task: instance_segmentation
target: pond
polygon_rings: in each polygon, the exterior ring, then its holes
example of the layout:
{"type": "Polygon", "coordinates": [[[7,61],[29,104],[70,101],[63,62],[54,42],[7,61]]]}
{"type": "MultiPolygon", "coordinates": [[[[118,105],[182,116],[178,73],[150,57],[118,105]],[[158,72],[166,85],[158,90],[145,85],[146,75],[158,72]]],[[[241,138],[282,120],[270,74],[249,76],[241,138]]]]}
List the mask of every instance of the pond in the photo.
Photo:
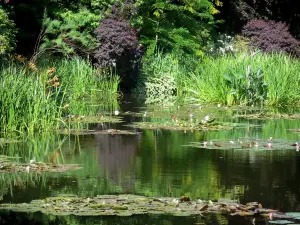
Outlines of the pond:
{"type": "MultiPolygon", "coordinates": [[[[127,134],[91,132],[85,135],[52,133],[26,138],[21,142],[1,144],[0,155],[15,156],[19,162],[28,162],[34,157],[39,161],[48,163],[78,164],[82,165],[82,169],[60,173],[16,173],[10,174],[0,173],[0,195],[1,203],[28,203],[33,200],[46,198],[51,196],[72,195],[83,197],[111,194],[133,194],[154,197],[170,197],[179,198],[185,194],[193,199],[214,200],[222,198],[237,200],[242,203],[258,201],[266,208],[277,209],[284,212],[300,211],[300,153],[295,147],[287,147],[300,140],[300,134],[291,129],[300,129],[300,121],[292,118],[247,118],[234,115],[252,112],[245,108],[240,109],[214,106],[206,107],[198,106],[138,107],[136,102],[124,102],[120,106],[121,123],[108,123],[90,124],[88,129],[97,130],[109,129],[132,131],[127,134]],[[207,114],[220,122],[230,122],[226,125],[231,129],[209,130],[188,129],[188,121],[192,120],[198,124],[207,114]],[[272,148],[257,149],[253,148],[235,149],[226,147],[232,142],[241,142],[241,140],[251,143],[251,140],[257,140],[261,143],[274,143],[272,148]],[[142,129],[126,126],[140,121],[178,125],[181,129],[142,129]],[[204,148],[203,143],[212,142],[218,143],[228,143],[221,148],[218,144],[211,148],[204,148]],[[278,149],[276,143],[286,143],[278,149]],[[232,127],[228,124],[241,124],[232,127]]],[[[63,217],[46,215],[39,213],[32,214],[8,212],[0,212],[0,224],[162,224],[252,224],[251,220],[226,216],[220,214],[195,217],[151,216],[111,217],[85,217],[67,216],[63,217]]]]}

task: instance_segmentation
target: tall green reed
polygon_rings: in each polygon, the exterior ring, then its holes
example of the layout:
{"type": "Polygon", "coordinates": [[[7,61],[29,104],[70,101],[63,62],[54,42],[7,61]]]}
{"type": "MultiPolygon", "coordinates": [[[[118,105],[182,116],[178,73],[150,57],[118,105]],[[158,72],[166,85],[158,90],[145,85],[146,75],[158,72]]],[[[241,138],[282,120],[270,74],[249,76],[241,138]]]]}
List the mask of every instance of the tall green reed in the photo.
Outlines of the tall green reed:
{"type": "Polygon", "coordinates": [[[83,102],[87,105],[99,105],[106,109],[115,107],[117,97],[120,80],[118,76],[110,70],[107,75],[107,71],[100,71],[95,68],[88,62],[78,58],[65,60],[49,60],[41,59],[37,66],[31,63],[11,61],[7,63],[3,63],[0,72],[0,128],[2,132],[15,131],[21,131],[30,132],[53,129],[64,124],[62,118],[69,114],[93,115],[98,112],[99,107],[87,107],[83,106],[83,102]]]}
{"type": "Polygon", "coordinates": [[[46,94],[46,86],[47,74],[42,72],[38,73],[30,71],[29,68],[12,64],[6,66],[2,66],[0,73],[0,83],[1,87],[0,92],[0,118],[1,116],[0,125],[1,131],[4,132],[18,130],[27,131],[42,130],[54,125],[61,112],[59,102],[57,102],[57,98],[60,88],[56,88],[56,92],[53,94],[46,94]]]}
{"type": "Polygon", "coordinates": [[[291,105],[300,101],[300,77],[299,73],[300,65],[300,61],[283,54],[261,54],[251,55],[247,53],[241,53],[234,55],[226,55],[213,58],[206,58],[201,62],[194,72],[183,77],[184,81],[185,98],[194,102],[221,103],[230,105],[234,104],[257,105],[280,106],[291,105]]]}

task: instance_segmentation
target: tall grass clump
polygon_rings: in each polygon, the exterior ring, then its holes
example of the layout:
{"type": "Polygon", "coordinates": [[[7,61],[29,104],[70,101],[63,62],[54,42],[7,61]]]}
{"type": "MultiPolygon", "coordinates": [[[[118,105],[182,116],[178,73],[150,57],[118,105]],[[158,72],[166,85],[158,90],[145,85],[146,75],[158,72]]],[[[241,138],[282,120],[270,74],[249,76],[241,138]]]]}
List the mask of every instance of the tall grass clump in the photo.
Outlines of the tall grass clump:
{"type": "MultiPolygon", "coordinates": [[[[53,67],[56,68],[56,72],[60,79],[63,88],[62,92],[66,96],[64,100],[65,105],[69,105],[68,112],[71,114],[83,114],[87,115],[95,114],[98,109],[97,107],[87,107],[87,105],[99,105],[106,110],[110,108],[109,105],[115,105],[118,96],[118,92],[120,81],[120,79],[113,69],[100,70],[94,67],[87,61],[79,58],[75,58],[73,59],[68,59],[56,61],[53,63],[53,67]]],[[[45,64],[45,61],[40,63],[45,64]]],[[[46,65],[50,65],[47,62],[46,65]]]]}
{"type": "Polygon", "coordinates": [[[233,55],[225,55],[214,58],[207,58],[200,62],[194,72],[186,75],[184,81],[185,98],[191,101],[195,101],[208,103],[221,103],[231,105],[235,104],[279,106],[291,105],[300,101],[300,61],[284,54],[261,54],[237,53],[233,55]]]}
{"type": "Polygon", "coordinates": [[[54,125],[61,112],[60,107],[60,102],[57,97],[61,92],[61,87],[51,87],[55,89],[55,92],[48,92],[50,87],[46,84],[48,78],[46,72],[34,72],[30,71],[30,68],[13,64],[8,65],[3,65],[0,72],[0,128],[2,132],[21,130],[25,130],[32,131],[36,129],[38,130],[42,130],[54,125]]]}
{"type": "Polygon", "coordinates": [[[99,108],[86,107],[101,102],[104,106],[116,103],[119,81],[119,77],[111,71],[100,71],[95,68],[88,62],[79,58],[62,60],[42,60],[36,64],[27,61],[23,58],[19,56],[17,58],[19,62],[11,60],[2,64],[0,72],[0,129],[2,132],[15,131],[27,131],[31,132],[52,129],[59,126],[64,125],[62,117],[72,114],[89,115],[98,113],[99,108]]]}

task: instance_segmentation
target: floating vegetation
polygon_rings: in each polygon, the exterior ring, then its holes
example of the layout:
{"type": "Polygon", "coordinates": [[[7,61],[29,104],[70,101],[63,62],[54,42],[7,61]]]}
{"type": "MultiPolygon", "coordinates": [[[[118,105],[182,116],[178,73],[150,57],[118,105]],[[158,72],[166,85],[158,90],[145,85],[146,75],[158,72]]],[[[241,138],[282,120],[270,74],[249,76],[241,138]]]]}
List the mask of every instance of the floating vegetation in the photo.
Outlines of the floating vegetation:
{"type": "Polygon", "coordinates": [[[297,225],[295,224],[294,223],[293,221],[283,220],[276,220],[272,221],[269,221],[270,224],[292,224],[297,225]]]}
{"type": "Polygon", "coordinates": [[[133,131],[127,130],[119,130],[115,129],[97,130],[90,130],[86,129],[81,130],[73,129],[61,129],[56,131],[61,134],[71,135],[69,134],[76,135],[92,135],[101,134],[108,135],[106,134],[113,135],[135,135],[138,133],[133,131]]]}
{"type": "Polygon", "coordinates": [[[296,133],[300,133],[300,129],[288,129],[288,130],[293,132],[296,133]]]}
{"type": "Polygon", "coordinates": [[[215,124],[199,125],[194,125],[187,123],[180,124],[172,123],[152,122],[135,122],[135,123],[127,125],[126,126],[143,129],[155,129],[174,130],[198,130],[211,131],[224,130],[228,130],[232,129],[232,127],[225,125],[214,123],[215,124]]]}
{"type": "Polygon", "coordinates": [[[165,121],[167,122],[135,122],[126,126],[143,129],[154,129],[175,130],[184,130],[184,131],[188,130],[209,131],[230,130],[234,128],[240,128],[258,126],[256,125],[239,123],[221,122],[214,122],[214,121],[202,123],[204,122],[201,122],[196,124],[187,122],[180,123],[165,121]]]}
{"type": "Polygon", "coordinates": [[[264,119],[262,120],[269,119],[287,119],[291,120],[300,119],[300,114],[282,114],[276,113],[260,112],[262,113],[246,114],[239,114],[235,115],[236,118],[240,118],[255,119],[264,119]]]}
{"type": "Polygon", "coordinates": [[[104,122],[118,123],[122,122],[122,121],[121,117],[113,116],[106,116],[102,115],[96,116],[85,116],[83,115],[79,116],[71,115],[65,118],[65,122],[74,123],[106,123],[104,122]]]}
{"type": "Polygon", "coordinates": [[[298,142],[294,142],[285,140],[276,140],[271,138],[267,140],[257,139],[250,139],[228,140],[213,140],[201,142],[192,142],[184,146],[189,146],[198,148],[209,149],[233,150],[294,150],[299,151],[299,146],[298,142]]]}
{"type": "Polygon", "coordinates": [[[103,195],[92,198],[83,198],[71,196],[59,197],[52,197],[41,200],[34,200],[30,203],[16,204],[0,204],[0,210],[9,210],[17,212],[41,212],[45,214],[58,215],[96,216],[109,216],[113,215],[120,216],[127,216],[147,214],[149,215],[154,214],[167,215],[182,216],[201,215],[205,213],[220,213],[235,216],[260,216],[263,218],[268,217],[269,213],[276,215],[285,215],[275,210],[262,208],[262,205],[256,202],[249,203],[245,205],[240,204],[236,201],[223,199],[217,202],[197,200],[192,200],[188,197],[184,196],[179,199],[169,198],[168,197],[158,198],[130,195],[103,195]]]}
{"type": "Polygon", "coordinates": [[[0,138],[0,146],[4,145],[5,144],[12,144],[21,142],[23,141],[17,140],[12,139],[0,138]]]}
{"type": "Polygon", "coordinates": [[[66,165],[61,164],[57,164],[40,162],[36,162],[34,158],[32,161],[31,159],[29,163],[23,163],[13,162],[10,157],[0,155],[0,173],[10,173],[25,172],[29,173],[30,172],[36,172],[40,173],[45,172],[64,172],[70,170],[76,170],[81,169],[81,165],[75,164],[64,164],[66,165]]]}

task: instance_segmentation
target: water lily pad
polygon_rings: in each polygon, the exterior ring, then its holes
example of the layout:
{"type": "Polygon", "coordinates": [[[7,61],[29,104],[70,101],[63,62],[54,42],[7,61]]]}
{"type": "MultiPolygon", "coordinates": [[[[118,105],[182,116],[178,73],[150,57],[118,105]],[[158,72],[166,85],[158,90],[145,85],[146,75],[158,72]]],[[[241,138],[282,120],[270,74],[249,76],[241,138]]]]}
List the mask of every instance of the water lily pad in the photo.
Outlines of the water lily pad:
{"type": "Polygon", "coordinates": [[[27,204],[0,204],[0,210],[8,210],[18,212],[40,212],[51,215],[65,215],[88,216],[110,216],[114,215],[119,216],[125,216],[151,214],[181,216],[186,216],[199,215],[199,210],[204,211],[200,213],[221,213],[229,215],[231,211],[231,207],[244,208],[246,211],[237,212],[231,215],[248,216],[254,216],[254,213],[257,208],[248,210],[242,205],[235,203],[230,203],[229,199],[226,204],[217,202],[206,204],[205,210],[197,200],[191,200],[187,202],[179,202],[179,199],[169,198],[156,198],[131,195],[119,195],[121,196],[114,195],[110,196],[104,195],[106,196],[101,196],[86,198],[67,196],[66,197],[62,196],[51,197],[40,200],[35,200],[27,204]]]}
{"type": "Polygon", "coordinates": [[[288,212],[285,214],[291,217],[296,218],[298,218],[296,217],[300,218],[300,212],[288,212]]]}
{"type": "Polygon", "coordinates": [[[297,150],[297,147],[295,146],[295,142],[288,140],[277,140],[271,139],[273,140],[251,139],[240,140],[212,140],[201,142],[192,142],[187,145],[183,145],[197,148],[206,149],[210,149],[231,150],[253,150],[257,151],[262,150],[297,150]]]}
{"type": "Polygon", "coordinates": [[[4,144],[10,144],[22,142],[23,141],[17,140],[12,139],[0,138],[0,146],[4,144]]]}
{"type": "Polygon", "coordinates": [[[295,133],[300,133],[300,129],[287,129],[295,133]]]}
{"type": "Polygon", "coordinates": [[[237,200],[233,200],[225,198],[220,198],[219,200],[218,198],[218,203],[237,203],[238,205],[239,201],[237,200]]]}
{"type": "Polygon", "coordinates": [[[70,135],[68,134],[77,135],[96,135],[100,134],[119,135],[135,135],[138,133],[133,131],[127,130],[119,130],[115,129],[97,130],[87,130],[89,129],[84,130],[78,129],[80,130],[74,129],[61,129],[56,131],[59,133],[64,134],[70,135]]]}
{"type": "Polygon", "coordinates": [[[283,114],[277,113],[261,112],[262,113],[244,114],[238,114],[234,116],[238,118],[256,119],[287,119],[291,120],[300,119],[300,114],[283,114]]]}
{"type": "Polygon", "coordinates": [[[107,123],[105,122],[118,123],[123,122],[121,117],[115,116],[111,117],[113,116],[98,115],[100,116],[88,116],[82,115],[74,116],[76,115],[71,115],[65,118],[65,122],[74,123],[107,123]]]}
{"type": "Polygon", "coordinates": [[[269,221],[270,224],[294,224],[293,221],[283,220],[276,220],[272,221],[269,221]]]}
{"type": "Polygon", "coordinates": [[[76,170],[81,169],[81,165],[77,164],[58,164],[39,162],[35,162],[33,159],[33,162],[25,163],[21,163],[12,161],[12,158],[0,155],[0,173],[11,173],[24,172],[28,173],[33,172],[64,172],[70,170],[76,170]]]}
{"type": "Polygon", "coordinates": [[[183,123],[169,122],[135,122],[135,123],[127,125],[125,126],[136,128],[145,129],[158,130],[156,129],[171,130],[181,130],[186,131],[190,130],[209,131],[227,130],[231,130],[234,126],[231,126],[227,123],[219,123],[195,124],[187,122],[183,123]]]}

